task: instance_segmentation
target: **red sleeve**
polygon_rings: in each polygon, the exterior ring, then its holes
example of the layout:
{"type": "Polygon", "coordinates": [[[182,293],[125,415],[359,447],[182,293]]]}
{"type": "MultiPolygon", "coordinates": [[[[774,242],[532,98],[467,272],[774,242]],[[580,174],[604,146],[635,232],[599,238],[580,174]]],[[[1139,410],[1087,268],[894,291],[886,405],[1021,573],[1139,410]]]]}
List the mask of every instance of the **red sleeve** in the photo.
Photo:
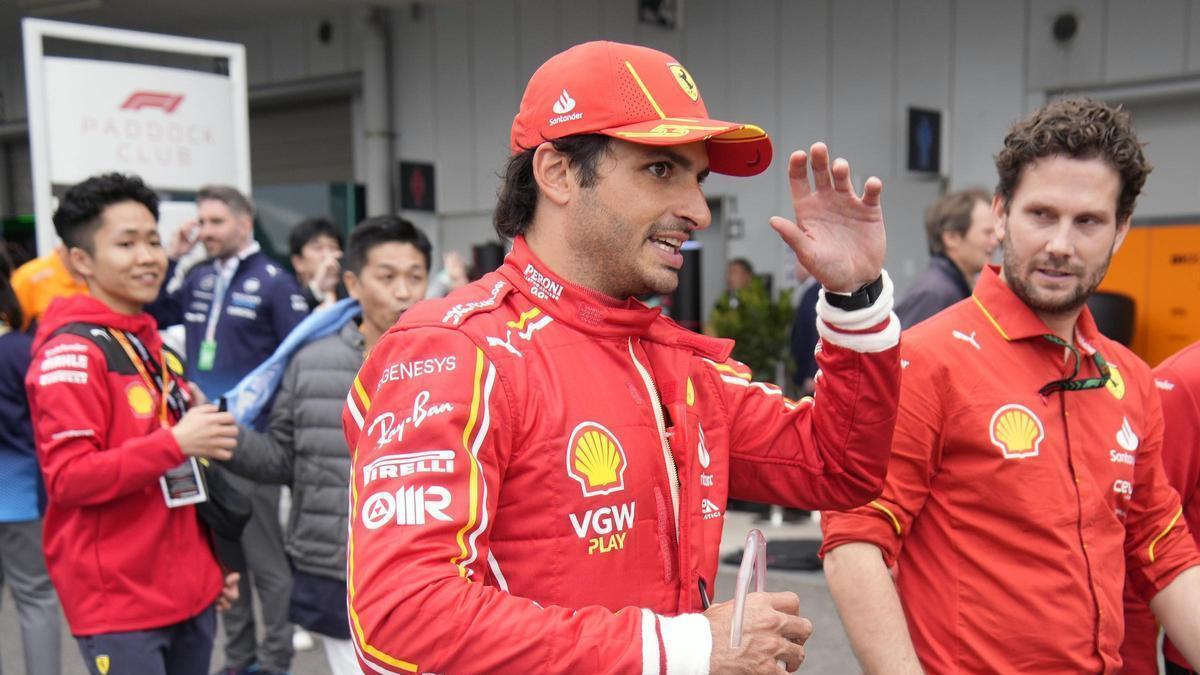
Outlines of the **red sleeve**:
{"type": "Polygon", "coordinates": [[[1200,510],[1195,505],[1200,495],[1200,412],[1199,392],[1200,386],[1200,373],[1190,378],[1184,373],[1166,370],[1156,372],[1156,377],[1164,381],[1166,386],[1157,390],[1161,401],[1164,423],[1162,454],[1162,463],[1168,482],[1179,494],[1195,541],[1200,544],[1200,510]]]}
{"type": "Polygon", "coordinates": [[[1158,397],[1152,389],[1145,397],[1147,428],[1144,444],[1138,451],[1132,499],[1126,521],[1125,549],[1129,581],[1143,598],[1148,600],[1164,588],[1183,570],[1200,563],[1195,543],[1189,532],[1178,493],[1169,484],[1164,470],[1163,443],[1164,436],[1162,408],[1158,397]]]}
{"type": "Polygon", "coordinates": [[[142,490],[152,485],[169,469],[183,462],[185,458],[169,429],[161,428],[148,435],[130,438],[115,446],[107,446],[114,422],[105,356],[91,341],[64,333],[50,340],[39,350],[26,378],[38,454],[49,498],[62,506],[73,507],[102,504],[142,490]]]}
{"type": "Polygon", "coordinates": [[[730,497],[816,509],[841,509],[862,505],[879,494],[887,467],[900,390],[899,323],[891,311],[891,281],[887,281],[884,294],[870,307],[850,312],[834,309],[821,297],[818,303],[818,329],[821,335],[815,396],[796,402],[784,400],[775,386],[751,382],[749,371],[735,361],[714,365],[713,380],[722,392],[730,414],[730,497]]]}
{"type": "Polygon", "coordinates": [[[864,542],[873,544],[880,548],[888,566],[894,565],[906,535],[922,510],[930,491],[930,485],[939,465],[942,441],[941,432],[945,416],[944,405],[938,394],[942,388],[929,385],[939,379],[939,371],[926,359],[913,357],[904,372],[896,422],[883,490],[880,496],[866,505],[849,511],[822,511],[823,542],[820,555],[845,543],[864,542]]]}
{"type": "Polygon", "coordinates": [[[348,579],[352,636],[365,667],[378,672],[657,672],[660,659],[659,635],[668,636],[672,620],[632,607],[615,612],[599,607],[545,607],[506,592],[504,576],[491,573],[489,535],[513,434],[510,394],[485,353],[460,332],[438,328],[418,328],[389,335],[375,348],[349,393],[343,421],[353,458],[348,579]]]}

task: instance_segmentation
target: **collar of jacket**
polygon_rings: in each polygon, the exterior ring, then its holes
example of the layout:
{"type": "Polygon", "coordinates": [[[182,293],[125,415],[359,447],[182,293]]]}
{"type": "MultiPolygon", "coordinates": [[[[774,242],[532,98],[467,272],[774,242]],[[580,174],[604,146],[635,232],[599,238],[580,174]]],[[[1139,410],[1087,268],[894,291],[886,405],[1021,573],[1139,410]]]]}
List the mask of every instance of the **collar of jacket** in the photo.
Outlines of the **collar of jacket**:
{"type": "Polygon", "coordinates": [[[661,309],[648,307],[633,297],[619,300],[562,279],[535,256],[522,236],[518,236],[498,272],[508,280],[516,290],[553,318],[581,332],[601,337],[638,337],[672,346],[684,347],[718,362],[726,360],[733,347],[733,340],[707,337],[685,330],[669,319],[661,316],[661,309]]]}
{"type": "Polygon", "coordinates": [[[962,299],[968,297],[973,293],[968,281],[956,264],[946,256],[939,254],[935,254],[931,256],[930,265],[940,271],[960,291],[962,299]]]}
{"type": "MultiPolygon", "coordinates": [[[[1006,341],[1013,341],[1045,336],[1053,333],[1044,323],[999,277],[999,266],[989,264],[982,272],[971,297],[992,325],[1006,341]]],[[[1092,344],[1097,342],[1100,335],[1089,309],[1085,304],[1075,323],[1075,341],[1086,354],[1091,355],[1096,351],[1092,344]]]]}

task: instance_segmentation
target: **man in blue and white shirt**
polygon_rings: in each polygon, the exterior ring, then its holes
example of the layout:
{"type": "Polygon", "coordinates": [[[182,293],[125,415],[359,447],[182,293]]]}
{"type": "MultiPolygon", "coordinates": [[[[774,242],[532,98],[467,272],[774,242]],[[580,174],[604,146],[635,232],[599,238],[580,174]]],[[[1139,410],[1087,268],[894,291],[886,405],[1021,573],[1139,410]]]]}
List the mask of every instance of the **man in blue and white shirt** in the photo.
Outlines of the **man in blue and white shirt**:
{"type": "MultiPolygon", "coordinates": [[[[207,186],[197,193],[198,221],[184,225],[168,253],[175,260],[199,239],[209,257],[189,270],[178,290],[164,293],[151,309],[161,328],[180,323],[184,326],[189,379],[197,384],[209,399],[218,399],[269,356],[308,312],[308,306],[294,277],[271,260],[253,238],[254,205],[249,198],[230,186],[207,186]]],[[[286,618],[291,579],[278,518],[279,487],[261,485],[253,487],[253,515],[241,539],[249,574],[242,573],[240,599],[226,615],[226,672],[240,673],[256,667],[260,673],[287,672],[292,656],[292,628],[286,618]],[[251,580],[262,602],[266,636],[261,646],[257,645],[250,595],[251,580]]],[[[260,430],[266,421],[263,414],[254,424],[260,430]]]]}

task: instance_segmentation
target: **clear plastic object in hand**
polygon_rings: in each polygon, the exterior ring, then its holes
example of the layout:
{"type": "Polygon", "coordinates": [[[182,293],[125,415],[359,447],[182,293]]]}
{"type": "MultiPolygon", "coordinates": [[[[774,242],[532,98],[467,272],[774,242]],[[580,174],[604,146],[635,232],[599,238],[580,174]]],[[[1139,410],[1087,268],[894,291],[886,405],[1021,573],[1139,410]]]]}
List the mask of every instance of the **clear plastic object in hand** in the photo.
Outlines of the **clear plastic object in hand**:
{"type": "MultiPolygon", "coordinates": [[[[742,639],[742,629],[745,607],[746,597],[749,592],[761,592],[765,590],[766,563],[766,538],[759,529],[751,529],[747,535],[744,551],[736,582],[733,613],[731,625],[730,647],[735,648],[739,647],[742,639]],[[754,588],[750,589],[752,583],[754,588]]],[[[777,661],[780,668],[785,668],[785,662],[777,661]]]]}

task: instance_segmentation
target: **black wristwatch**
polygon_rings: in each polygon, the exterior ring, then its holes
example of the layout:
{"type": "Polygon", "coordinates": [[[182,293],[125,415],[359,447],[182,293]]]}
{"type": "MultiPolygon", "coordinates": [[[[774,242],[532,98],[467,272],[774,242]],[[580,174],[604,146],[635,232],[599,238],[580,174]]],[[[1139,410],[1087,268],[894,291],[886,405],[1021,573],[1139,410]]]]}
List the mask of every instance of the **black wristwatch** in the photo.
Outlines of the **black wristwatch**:
{"type": "Polygon", "coordinates": [[[879,277],[850,294],[845,294],[833,292],[826,289],[825,299],[833,307],[846,311],[852,311],[871,307],[881,294],[884,287],[882,273],[879,277]]]}

